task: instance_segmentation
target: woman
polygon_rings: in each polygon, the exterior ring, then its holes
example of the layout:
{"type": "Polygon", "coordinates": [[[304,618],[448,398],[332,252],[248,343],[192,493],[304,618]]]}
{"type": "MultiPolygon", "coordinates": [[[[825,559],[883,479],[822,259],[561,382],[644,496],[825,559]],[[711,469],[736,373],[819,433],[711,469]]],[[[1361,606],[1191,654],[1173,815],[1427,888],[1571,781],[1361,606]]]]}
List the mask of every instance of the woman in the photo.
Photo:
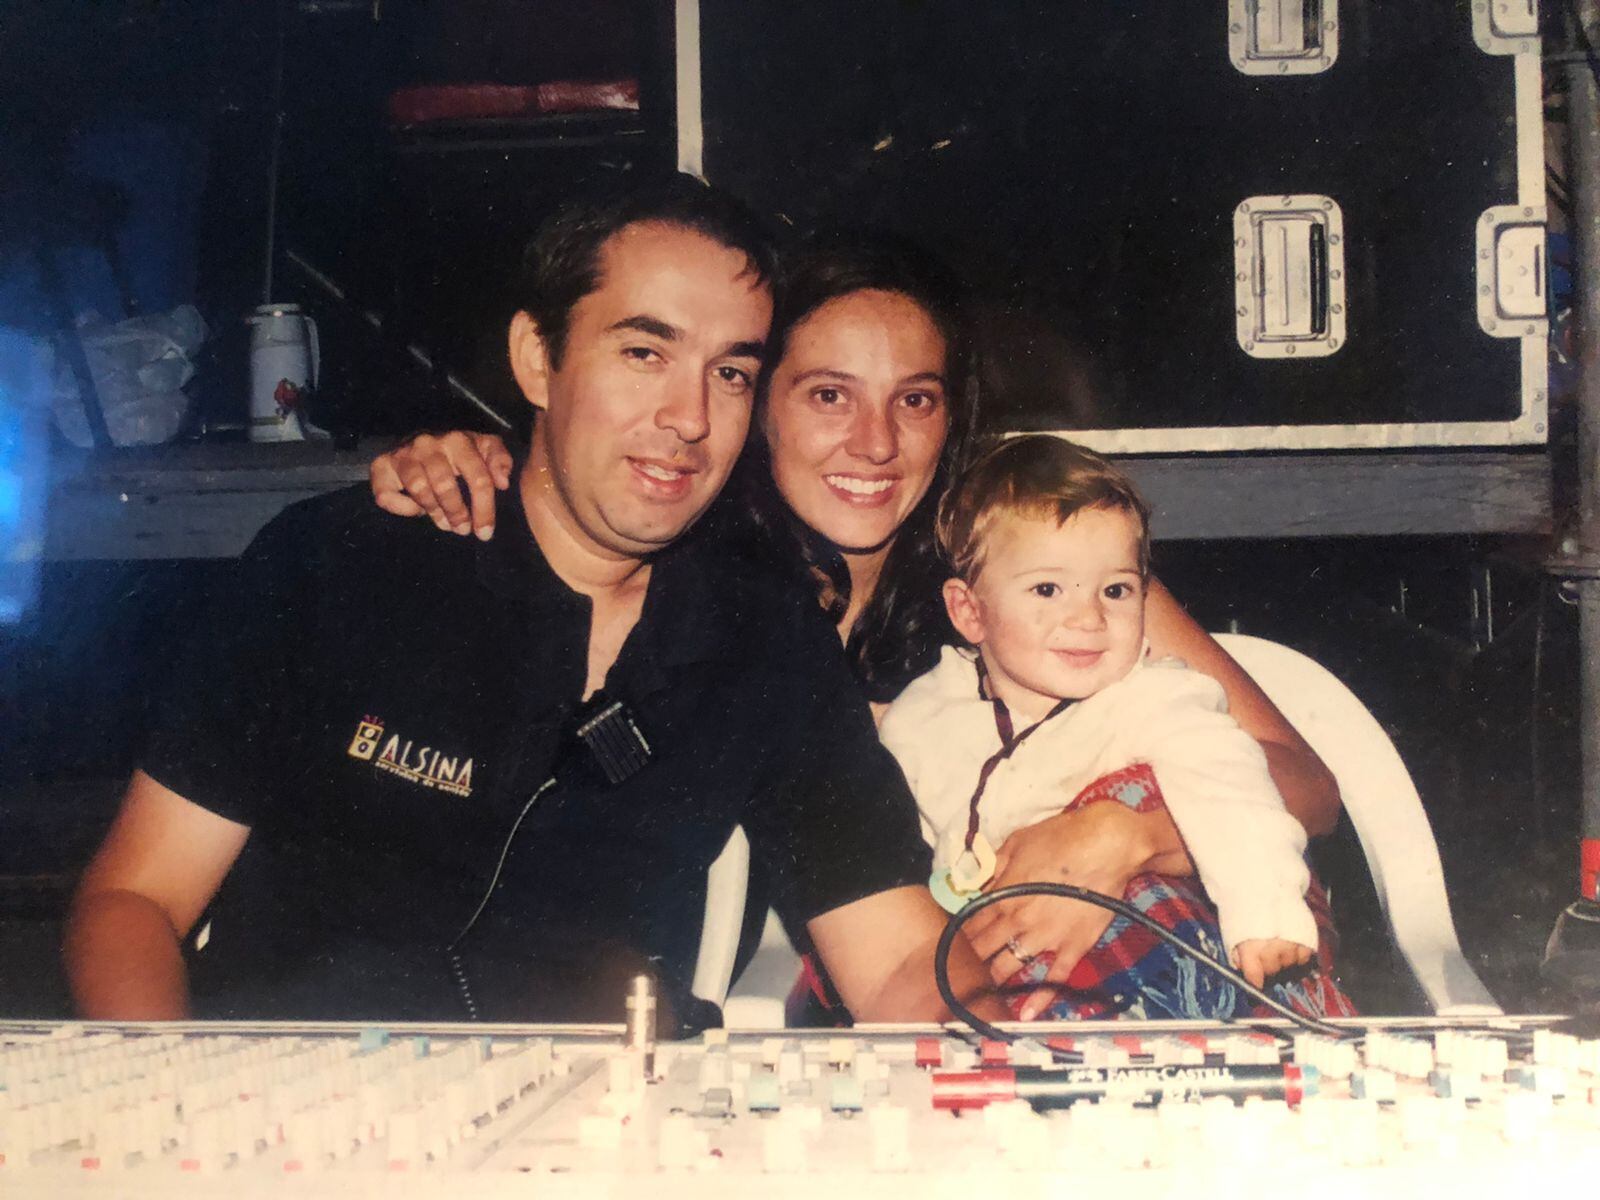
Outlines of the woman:
{"type": "MultiPolygon", "coordinates": [[[[971,446],[975,417],[971,348],[958,287],[916,249],[897,242],[838,236],[816,240],[793,258],[777,303],[751,444],[729,488],[743,534],[799,561],[814,582],[869,699],[880,706],[937,660],[939,646],[953,639],[938,592],[945,573],[933,541],[933,517],[946,480],[971,446]]],[[[991,888],[1032,881],[1067,882],[1119,897],[1135,877],[1193,875],[1181,839],[1163,806],[1084,804],[1014,834],[1000,850],[991,888]]],[[[1313,836],[1333,830],[1340,805],[1331,775],[1256,686],[1159,584],[1151,583],[1146,628],[1153,654],[1178,656],[1223,684],[1235,720],[1261,744],[1286,805],[1313,836]]],[[[442,529],[492,535],[493,489],[509,487],[512,460],[503,443],[490,435],[424,436],[374,461],[370,479],[379,505],[402,516],[429,514],[442,529]],[[457,477],[467,483],[471,505],[462,500],[457,477]]],[[[1054,953],[1045,983],[1060,984],[1111,923],[1104,909],[1037,897],[994,906],[967,923],[972,944],[1000,982],[1016,974],[1018,946],[1054,953]]],[[[1042,992],[1029,1002],[1030,1014],[1048,999],[1042,992]]]]}

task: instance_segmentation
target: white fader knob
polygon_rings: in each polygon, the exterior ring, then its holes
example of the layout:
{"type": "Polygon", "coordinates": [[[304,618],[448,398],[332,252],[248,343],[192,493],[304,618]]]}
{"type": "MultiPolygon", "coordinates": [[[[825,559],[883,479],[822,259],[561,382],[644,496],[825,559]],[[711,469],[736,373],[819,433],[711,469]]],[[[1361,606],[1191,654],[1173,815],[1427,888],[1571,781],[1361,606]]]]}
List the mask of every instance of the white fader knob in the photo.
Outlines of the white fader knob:
{"type": "Polygon", "coordinates": [[[420,1169],[424,1164],[420,1110],[414,1106],[391,1113],[388,1118],[385,1157],[387,1168],[392,1171],[420,1169]]]}
{"type": "Polygon", "coordinates": [[[667,1116],[661,1123],[658,1135],[658,1163],[663,1168],[694,1168],[704,1165],[710,1152],[708,1135],[696,1128],[693,1119],[683,1113],[667,1116]]]}
{"type": "Polygon", "coordinates": [[[28,1165],[32,1154],[43,1146],[40,1115],[36,1108],[25,1107],[10,1110],[4,1114],[4,1120],[0,1122],[0,1167],[19,1169],[28,1165]]]}
{"type": "Polygon", "coordinates": [[[901,1106],[884,1104],[868,1110],[868,1122],[871,1139],[873,1169],[877,1171],[907,1171],[911,1165],[910,1150],[910,1110],[901,1106]]]}
{"type": "Polygon", "coordinates": [[[762,1168],[767,1173],[799,1173],[805,1170],[810,1159],[803,1124],[788,1118],[786,1114],[778,1119],[764,1122],[762,1126],[762,1168]]]}
{"type": "Polygon", "coordinates": [[[654,1078],[656,1031],[656,1000],[651,979],[646,974],[633,977],[630,992],[626,1000],[626,1048],[631,1054],[638,1055],[643,1065],[644,1078],[654,1078]]]}
{"type": "Polygon", "coordinates": [[[221,1110],[212,1108],[199,1111],[189,1118],[185,1151],[180,1160],[181,1169],[191,1171],[213,1171],[223,1166],[226,1158],[225,1133],[221,1110]]]}
{"type": "Polygon", "coordinates": [[[304,1109],[289,1116],[284,1125],[284,1137],[287,1154],[284,1163],[284,1170],[306,1172],[318,1170],[324,1165],[326,1154],[326,1115],[321,1109],[304,1109]]]}

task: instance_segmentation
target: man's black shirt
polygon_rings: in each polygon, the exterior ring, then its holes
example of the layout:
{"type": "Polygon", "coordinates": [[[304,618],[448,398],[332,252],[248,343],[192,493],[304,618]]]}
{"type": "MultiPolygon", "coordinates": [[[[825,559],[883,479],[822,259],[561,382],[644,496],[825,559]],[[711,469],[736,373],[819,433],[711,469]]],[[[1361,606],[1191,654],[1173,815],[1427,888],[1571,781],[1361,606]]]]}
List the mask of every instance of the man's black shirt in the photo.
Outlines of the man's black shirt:
{"type": "Polygon", "coordinates": [[[695,531],[656,557],[641,616],[608,675],[605,691],[627,704],[652,752],[648,765],[613,787],[575,750],[572,727],[586,677],[590,603],[554,576],[528,529],[516,486],[502,496],[492,542],[441,535],[428,521],[399,519],[376,510],[364,486],[292,506],[266,527],[243,555],[235,583],[183,654],[159,711],[144,770],[182,796],[253,831],[210,911],[211,944],[190,959],[196,1011],[211,1016],[452,1019],[467,1015],[444,955],[482,900],[519,814],[553,772],[558,781],[533,804],[510,843],[495,893],[457,949],[481,1017],[508,1020],[593,1018],[585,985],[598,959],[624,945],[684,987],[693,969],[708,868],[735,824],[743,824],[790,927],[855,899],[928,878],[914,807],[814,599],[776,570],[745,557],[735,563],[713,537],[695,531]]]}

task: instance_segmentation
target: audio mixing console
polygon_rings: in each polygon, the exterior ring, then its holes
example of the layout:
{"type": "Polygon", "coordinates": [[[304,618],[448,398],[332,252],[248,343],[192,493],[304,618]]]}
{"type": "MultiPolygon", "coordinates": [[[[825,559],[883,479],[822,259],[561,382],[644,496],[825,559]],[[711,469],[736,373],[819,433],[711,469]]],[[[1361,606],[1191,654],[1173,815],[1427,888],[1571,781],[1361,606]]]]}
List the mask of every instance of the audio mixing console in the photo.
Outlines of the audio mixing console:
{"type": "Polygon", "coordinates": [[[1600,1043],[1554,1031],[1548,1018],[1364,1023],[1365,1037],[1340,1042],[1267,1023],[1250,1029],[1202,1023],[1031,1025],[1018,1043],[981,1042],[937,1026],[707,1034],[691,1042],[657,1044],[633,1030],[602,1026],[94,1025],[0,1024],[0,1195],[22,1197],[465,1196],[854,1197],[874,1188],[895,1196],[970,1198],[1043,1185],[1091,1196],[1104,1187],[1287,1189],[1289,1195],[1510,1195],[1542,1185],[1600,1180],[1600,1043]]]}

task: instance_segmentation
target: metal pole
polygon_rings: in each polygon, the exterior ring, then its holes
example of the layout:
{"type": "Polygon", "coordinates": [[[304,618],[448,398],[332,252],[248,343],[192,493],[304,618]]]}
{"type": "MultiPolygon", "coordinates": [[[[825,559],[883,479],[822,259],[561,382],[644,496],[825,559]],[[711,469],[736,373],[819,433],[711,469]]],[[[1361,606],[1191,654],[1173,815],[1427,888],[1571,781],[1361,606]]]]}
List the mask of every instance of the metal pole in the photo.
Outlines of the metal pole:
{"type": "Polygon", "coordinates": [[[284,125],[283,95],[286,49],[286,0],[274,0],[275,31],[274,63],[271,105],[272,109],[269,131],[269,156],[266,201],[266,229],[261,304],[273,304],[276,246],[278,195],[284,125]]]}
{"type": "MultiPolygon", "coordinates": [[[[1574,232],[1579,270],[1576,308],[1580,378],[1578,397],[1578,523],[1575,532],[1579,554],[1592,565],[1600,554],[1600,194],[1600,90],[1589,60],[1568,65],[1569,120],[1574,232]]],[[[1582,807],[1582,831],[1586,859],[1600,841],[1600,582],[1590,570],[1578,584],[1580,592],[1582,807]]],[[[1582,27],[1595,37],[1600,0],[1578,0],[1576,7],[1582,27]]],[[[1594,877],[1586,870],[1584,894],[1595,900],[1594,877]]]]}
{"type": "MultiPolygon", "coordinates": [[[[1600,905],[1597,901],[1597,878],[1600,874],[1600,90],[1591,56],[1585,55],[1567,63],[1572,218],[1578,271],[1575,309],[1580,377],[1577,399],[1578,446],[1576,523],[1565,535],[1552,570],[1572,581],[1579,599],[1581,801],[1580,898],[1564,911],[1546,946],[1545,976],[1569,989],[1578,1003],[1600,1004],[1600,905]]],[[[1600,34],[1600,0],[1576,0],[1569,9],[1577,18],[1592,45],[1600,34]]]]}
{"type": "Polygon", "coordinates": [[[699,0],[674,0],[674,37],[677,149],[677,170],[704,179],[704,142],[702,102],[700,12],[699,0]]]}
{"type": "MultiPolygon", "coordinates": [[[[429,351],[417,343],[409,342],[400,346],[407,356],[431,376],[438,378],[450,392],[488,417],[504,431],[511,431],[512,424],[454,373],[440,368],[429,351]]],[[[340,285],[294,250],[285,251],[288,261],[337,302],[344,304],[380,336],[386,333],[385,319],[378,312],[355,304],[340,285]]]]}

